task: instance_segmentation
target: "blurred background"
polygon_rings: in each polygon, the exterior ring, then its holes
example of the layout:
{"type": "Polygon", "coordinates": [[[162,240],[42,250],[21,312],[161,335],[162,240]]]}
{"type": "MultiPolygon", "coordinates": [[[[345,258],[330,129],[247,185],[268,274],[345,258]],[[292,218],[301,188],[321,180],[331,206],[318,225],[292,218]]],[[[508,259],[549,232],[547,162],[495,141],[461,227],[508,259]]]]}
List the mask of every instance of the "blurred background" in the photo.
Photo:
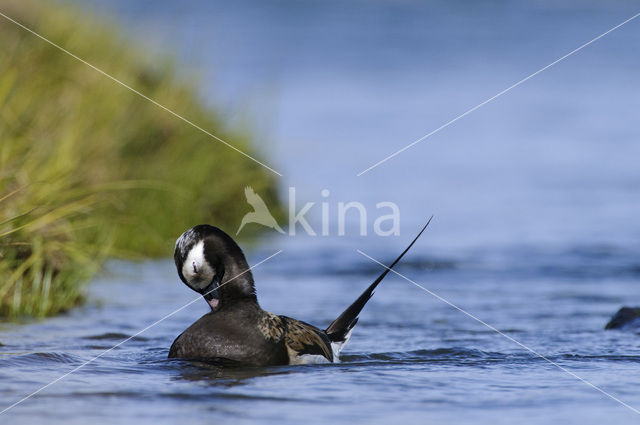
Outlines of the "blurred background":
{"type": "Polygon", "coordinates": [[[321,189],[330,189],[329,202],[360,200],[375,209],[375,202],[396,201],[402,213],[402,231],[411,233],[433,213],[438,219],[429,236],[431,240],[456,246],[522,243],[634,243],[640,233],[638,193],[640,182],[638,131],[635,121],[639,108],[637,72],[640,38],[635,22],[614,32],[500,98],[362,176],[356,174],[633,15],[634,2],[511,2],[385,1],[323,2],[233,2],[109,1],[94,1],[89,4],[118,17],[132,38],[173,52],[180,58],[181,70],[200,76],[199,94],[210,104],[228,112],[225,120],[250,125],[265,157],[285,176],[277,181],[284,199],[287,186],[296,186],[300,202],[321,201],[321,189]]]}
{"type": "Polygon", "coordinates": [[[32,28],[276,169],[282,177],[262,168],[5,20],[0,23],[5,61],[0,63],[0,94],[17,93],[2,111],[2,138],[23,141],[1,146],[5,170],[19,158],[35,158],[24,173],[5,173],[0,203],[26,196],[19,206],[5,212],[5,268],[11,287],[0,293],[7,317],[42,316],[83,306],[48,321],[3,325],[4,400],[16,400],[195,298],[177,279],[170,259],[176,236],[203,220],[234,234],[248,206],[243,195],[244,185],[255,187],[281,223],[286,223],[289,187],[295,187],[297,211],[307,202],[317,203],[306,217],[319,234],[322,202],[330,203],[330,236],[283,235],[249,224],[240,239],[253,264],[282,248],[283,252],[254,271],[262,307],[325,327],[382,270],[355,249],[389,263],[433,213],[434,220],[399,271],[629,405],[624,406],[401,279],[390,275],[366,308],[340,365],[228,372],[202,364],[164,360],[172,339],[207,310],[199,301],[36,397],[6,413],[24,424],[47,415],[52,422],[203,423],[213,419],[246,423],[276,421],[283,423],[324,421],[434,423],[631,423],[637,420],[640,349],[637,332],[603,331],[607,320],[620,306],[640,303],[640,129],[637,124],[640,107],[640,20],[634,20],[395,157],[359,176],[369,167],[639,12],[635,1],[265,1],[71,0],[33,8],[9,1],[0,11],[32,28]],[[52,158],[43,147],[68,146],[60,152],[75,158],[46,179],[65,183],[41,212],[44,196],[27,191],[43,161],[52,158]],[[64,280],[73,288],[72,296],[42,306],[43,292],[61,264],[87,264],[87,272],[64,280]],[[400,235],[381,238],[373,233],[377,202],[396,202],[400,211],[400,235]],[[336,204],[355,200],[368,207],[368,236],[360,236],[357,215],[349,215],[345,236],[338,236],[336,204]],[[52,237],[46,216],[73,201],[52,237]],[[108,257],[105,270],[84,290],[75,283],[88,280],[108,257]],[[81,247],[60,258],[59,247],[72,241],[81,247]],[[56,77],[38,85],[27,75],[56,77]],[[152,256],[159,260],[128,261],[152,256]]]}

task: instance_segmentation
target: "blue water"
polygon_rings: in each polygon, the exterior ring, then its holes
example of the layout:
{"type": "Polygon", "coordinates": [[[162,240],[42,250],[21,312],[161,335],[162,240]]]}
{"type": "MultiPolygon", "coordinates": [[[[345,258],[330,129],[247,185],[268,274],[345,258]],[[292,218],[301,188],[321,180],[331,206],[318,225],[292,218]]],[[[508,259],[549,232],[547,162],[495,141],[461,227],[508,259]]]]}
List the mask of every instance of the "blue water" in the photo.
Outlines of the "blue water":
{"type": "MultiPolygon", "coordinates": [[[[403,1],[305,2],[89,1],[86,6],[121,23],[125,37],[179,57],[181,74],[197,83],[204,100],[223,110],[229,124],[251,128],[265,160],[284,175],[279,181],[284,201],[289,187],[296,187],[298,208],[305,202],[327,202],[333,215],[339,201],[360,201],[369,208],[368,236],[359,236],[353,219],[342,238],[332,215],[329,237],[268,235],[248,252],[252,264],[282,248],[283,252],[254,270],[263,308],[325,326],[380,272],[379,266],[356,252],[356,248],[385,263],[391,260],[432,213],[435,220],[398,271],[473,316],[502,331],[504,336],[396,275],[388,277],[365,310],[340,364],[234,370],[165,359],[173,338],[207,310],[203,301],[198,301],[3,414],[13,423],[141,423],[344,423],[637,423],[639,415],[566,371],[571,372],[635,409],[640,409],[640,336],[632,331],[603,331],[606,321],[622,305],[640,305],[640,130],[636,124],[640,107],[640,20],[630,23],[359,178],[356,174],[640,11],[637,2],[425,2],[403,1]],[[376,202],[395,201],[401,211],[400,236],[380,237],[371,232],[376,202]],[[514,339],[547,359],[531,352],[506,337],[514,339]]],[[[137,264],[114,262],[89,287],[89,304],[64,316],[33,323],[1,326],[0,399],[7,406],[189,302],[195,295],[178,282],[170,260],[137,264]]],[[[318,231],[321,220],[320,205],[314,207],[309,220],[318,231]]],[[[226,147],[211,141],[211,154],[226,147]]],[[[108,71],[117,71],[117,64],[104,64],[108,71]]]]}

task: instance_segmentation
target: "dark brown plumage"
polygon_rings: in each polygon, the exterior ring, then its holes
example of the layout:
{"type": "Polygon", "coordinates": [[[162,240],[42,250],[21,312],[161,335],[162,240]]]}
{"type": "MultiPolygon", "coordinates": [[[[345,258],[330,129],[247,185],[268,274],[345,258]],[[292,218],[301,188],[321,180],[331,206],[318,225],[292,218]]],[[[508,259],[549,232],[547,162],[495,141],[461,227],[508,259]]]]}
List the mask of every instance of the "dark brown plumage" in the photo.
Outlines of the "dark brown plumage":
{"type": "Polygon", "coordinates": [[[184,358],[218,360],[227,363],[263,366],[337,361],[340,349],[347,341],[362,309],[373,294],[375,288],[411,247],[430,223],[431,218],[411,243],[389,267],[325,330],[301,321],[284,316],[278,316],[261,309],[257,301],[252,274],[241,250],[232,238],[221,230],[212,226],[200,225],[185,232],[177,241],[174,257],[179,276],[187,286],[203,295],[213,310],[206,314],[184,331],[173,343],[169,352],[169,358],[184,358]]]}

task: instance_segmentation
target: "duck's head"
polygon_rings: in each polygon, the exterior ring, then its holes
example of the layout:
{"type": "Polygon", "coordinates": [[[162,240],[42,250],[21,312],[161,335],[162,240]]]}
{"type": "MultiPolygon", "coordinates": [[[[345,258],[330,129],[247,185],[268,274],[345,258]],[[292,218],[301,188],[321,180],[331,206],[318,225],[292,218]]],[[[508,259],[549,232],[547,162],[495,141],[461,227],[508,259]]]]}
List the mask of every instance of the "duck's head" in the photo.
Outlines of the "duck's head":
{"type": "Polygon", "coordinates": [[[198,225],[183,233],[176,241],[174,257],[179,277],[188,287],[202,295],[214,311],[219,309],[238,300],[246,299],[257,301],[255,293],[254,282],[247,262],[241,249],[230,236],[218,228],[208,225],[198,225]]]}

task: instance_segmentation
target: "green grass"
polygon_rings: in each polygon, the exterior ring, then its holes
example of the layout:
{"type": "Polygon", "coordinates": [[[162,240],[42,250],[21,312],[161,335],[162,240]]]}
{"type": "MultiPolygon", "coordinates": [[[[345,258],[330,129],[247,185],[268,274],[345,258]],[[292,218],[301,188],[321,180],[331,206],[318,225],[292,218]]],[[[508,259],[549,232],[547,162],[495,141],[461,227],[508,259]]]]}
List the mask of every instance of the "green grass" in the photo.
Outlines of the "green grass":
{"type": "MultiPolygon", "coordinates": [[[[247,209],[242,188],[250,184],[279,215],[274,174],[17,26],[0,17],[0,215],[0,317],[45,316],[62,312],[82,302],[83,284],[98,270],[101,263],[110,256],[129,258],[171,255],[175,238],[191,225],[207,222],[234,232],[247,209]]],[[[102,23],[82,12],[45,1],[3,1],[1,11],[167,107],[260,160],[267,147],[258,152],[246,130],[227,128],[218,114],[203,104],[194,84],[176,76],[170,59],[150,56],[120,36],[118,27],[102,23]]]]}

